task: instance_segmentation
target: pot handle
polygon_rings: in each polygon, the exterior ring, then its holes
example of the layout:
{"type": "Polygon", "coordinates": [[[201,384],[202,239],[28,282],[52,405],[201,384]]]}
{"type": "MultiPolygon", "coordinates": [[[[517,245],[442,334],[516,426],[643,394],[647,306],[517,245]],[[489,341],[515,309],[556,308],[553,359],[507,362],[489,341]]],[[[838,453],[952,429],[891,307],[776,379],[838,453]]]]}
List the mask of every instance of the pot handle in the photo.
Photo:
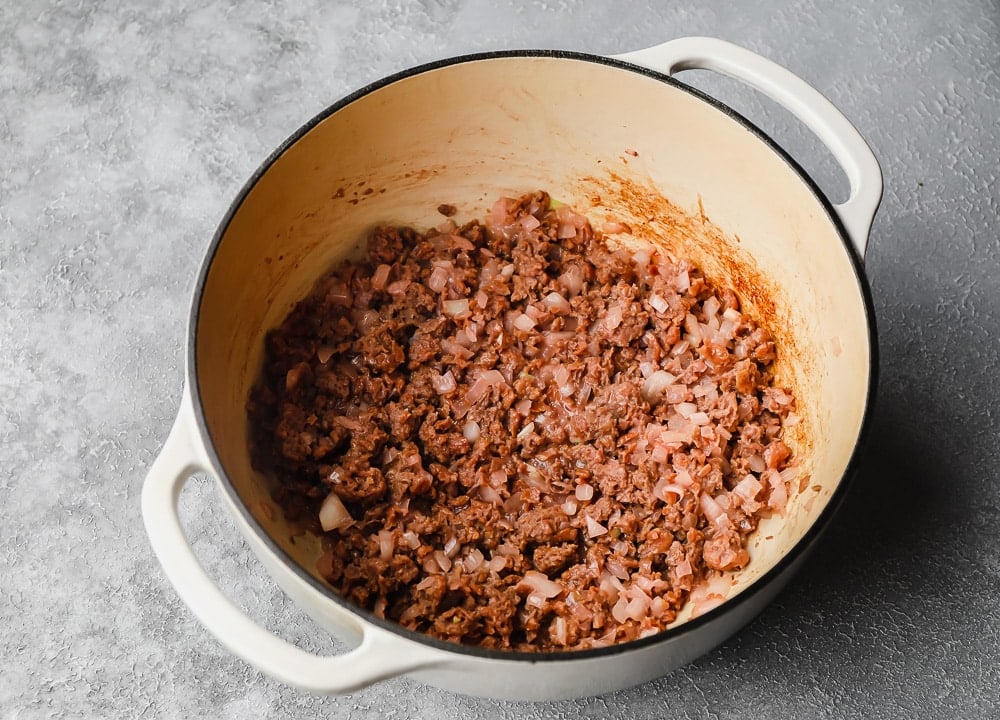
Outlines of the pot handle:
{"type": "Polygon", "coordinates": [[[827,147],[846,173],[850,186],[849,199],[833,206],[859,256],[863,260],[873,218],[881,200],[883,184],[880,166],[870,147],[855,127],[824,95],[787,69],[749,50],[719,39],[707,37],[683,37],[649,48],[614,56],[618,59],[671,75],[683,70],[696,69],[710,70],[738,79],[773,99],[803,122],[827,147]]]}
{"type": "Polygon", "coordinates": [[[206,573],[195,556],[180,524],[177,503],[183,485],[196,471],[213,474],[197,436],[189,393],[185,390],[178,416],[161,452],[149,470],[142,491],[142,513],[150,541],[169,581],[202,625],[233,653],[263,672],[283,682],[312,692],[326,694],[346,694],[408,671],[433,665],[439,658],[433,650],[406,641],[385,630],[364,623],[352,615],[348,619],[358,626],[362,639],[358,647],[340,656],[316,656],[296,647],[257,625],[223,594],[206,573]]]}

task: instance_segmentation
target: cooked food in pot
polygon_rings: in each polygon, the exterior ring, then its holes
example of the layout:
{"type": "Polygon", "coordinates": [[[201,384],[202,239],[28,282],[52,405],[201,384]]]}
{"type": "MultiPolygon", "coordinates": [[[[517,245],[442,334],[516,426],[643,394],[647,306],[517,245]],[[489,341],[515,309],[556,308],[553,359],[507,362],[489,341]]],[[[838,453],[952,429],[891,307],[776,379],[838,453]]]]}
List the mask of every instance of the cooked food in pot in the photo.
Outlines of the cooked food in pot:
{"type": "Polygon", "coordinates": [[[264,370],[248,404],[255,467],[275,478],[274,497],[289,519],[326,536],[318,570],[344,597],[379,616],[446,640],[500,649],[553,650],[594,647],[633,639],[663,630],[690,599],[705,609],[713,600],[712,587],[749,562],[746,543],[761,517],[783,511],[795,469],[781,433],[795,406],[791,392],[772,383],[771,366],[778,351],[768,331],[742,313],[734,291],[713,285],[690,263],[650,250],[633,253],[609,247],[604,238],[630,229],[613,221],[596,230],[584,216],[538,192],[496,202],[485,221],[457,226],[450,218],[424,235],[410,228],[379,228],[371,236],[365,261],[345,264],[327,275],[267,338],[264,370]]]}

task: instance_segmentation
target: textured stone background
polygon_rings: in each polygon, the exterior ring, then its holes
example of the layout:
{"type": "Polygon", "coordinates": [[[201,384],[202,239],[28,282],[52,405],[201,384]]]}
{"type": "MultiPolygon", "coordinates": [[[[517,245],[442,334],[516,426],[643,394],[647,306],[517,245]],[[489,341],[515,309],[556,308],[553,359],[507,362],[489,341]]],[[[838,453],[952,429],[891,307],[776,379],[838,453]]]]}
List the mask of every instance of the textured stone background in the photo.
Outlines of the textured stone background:
{"type": "MultiPolygon", "coordinates": [[[[1000,692],[1000,226],[997,182],[1000,141],[1000,8],[991,0],[891,3],[703,0],[691,3],[469,0],[208,3],[199,9],[177,2],[46,3],[27,0],[0,8],[0,718],[85,717],[538,717],[997,718],[1000,692]],[[388,73],[443,56],[488,49],[546,47],[614,54],[690,33],[716,35],[745,45],[793,69],[829,96],[868,136],[884,167],[886,190],[867,256],[881,336],[881,384],[871,446],[847,504],[807,567],[759,620],[713,653],[657,682],[596,700],[537,706],[468,699],[397,680],[343,699],[312,698],[272,682],[227,653],[197,624],[166,583],[147,545],[137,506],[141,483],[169,428],[182,387],[182,359],[189,294],[206,245],[232,196],[262,159],[305,120],[343,94],[388,73]]],[[[261,624],[314,652],[337,650],[270,582],[239,540],[208,481],[198,480],[182,496],[183,515],[197,552],[221,586],[261,624]]],[[[836,198],[845,183],[826,153],[794,121],[734,83],[694,73],[686,77],[743,110],[788,147],[836,198]]]]}

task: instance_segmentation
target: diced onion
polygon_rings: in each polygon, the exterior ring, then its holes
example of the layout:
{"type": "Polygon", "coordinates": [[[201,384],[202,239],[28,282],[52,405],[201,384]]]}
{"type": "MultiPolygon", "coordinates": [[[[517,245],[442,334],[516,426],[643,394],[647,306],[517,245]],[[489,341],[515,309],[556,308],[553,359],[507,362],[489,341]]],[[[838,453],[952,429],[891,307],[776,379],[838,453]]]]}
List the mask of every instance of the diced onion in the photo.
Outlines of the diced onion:
{"type": "Polygon", "coordinates": [[[704,412],[695,412],[690,415],[689,419],[692,424],[696,426],[702,426],[707,425],[710,421],[709,416],[704,412]]]}
{"type": "Polygon", "coordinates": [[[412,282],[408,279],[401,279],[391,283],[386,287],[386,291],[391,295],[395,296],[404,294],[412,282]]]}
{"type": "Polygon", "coordinates": [[[575,493],[577,500],[584,502],[591,500],[594,494],[594,487],[586,483],[581,483],[576,486],[575,493]]]}
{"type": "Polygon", "coordinates": [[[568,269],[561,274],[558,279],[559,281],[567,291],[570,297],[577,295],[582,290],[583,282],[582,270],[576,265],[571,265],[568,269]]]}
{"type": "Polygon", "coordinates": [[[414,531],[407,531],[402,534],[401,538],[408,548],[412,549],[416,549],[420,547],[421,543],[419,536],[414,531]]]}
{"type": "Polygon", "coordinates": [[[680,402],[675,407],[676,411],[683,417],[686,419],[690,419],[693,414],[697,412],[697,407],[694,403],[686,402],[680,402]]]}
{"type": "Polygon", "coordinates": [[[435,550],[433,554],[434,559],[442,571],[447,573],[452,568],[452,559],[448,557],[446,553],[441,550],[435,550]]]}
{"type": "Polygon", "coordinates": [[[467,393],[465,400],[466,404],[471,405],[479,401],[486,393],[493,386],[505,384],[505,380],[502,374],[496,370],[490,370],[480,374],[467,393]]]}
{"type": "Polygon", "coordinates": [[[482,566],[484,562],[484,557],[481,551],[474,547],[465,557],[462,561],[466,572],[470,573],[474,572],[482,566]]]}
{"type": "Polygon", "coordinates": [[[474,421],[468,421],[463,428],[463,435],[470,443],[474,443],[479,439],[481,431],[479,424],[474,421]]]}
{"type": "Polygon", "coordinates": [[[481,485],[478,489],[478,493],[481,499],[489,503],[499,506],[503,505],[503,500],[501,495],[494,488],[489,485],[481,485]]]}
{"type": "Polygon", "coordinates": [[[451,317],[456,317],[468,312],[469,308],[469,301],[466,297],[461,299],[449,300],[443,301],[443,309],[445,314],[451,317]]]}
{"type": "Polygon", "coordinates": [[[513,321],[513,326],[519,330],[526,332],[530,331],[535,327],[536,323],[530,316],[524,313],[520,313],[513,321]]]}
{"type": "Polygon", "coordinates": [[[551,625],[550,633],[553,639],[560,645],[566,645],[568,641],[567,626],[567,622],[565,618],[561,616],[556,616],[551,625]]]}
{"type": "Polygon", "coordinates": [[[319,517],[322,528],[327,532],[344,527],[352,523],[353,520],[345,506],[337,494],[331,491],[324,500],[319,511],[319,517]]]}
{"type": "Polygon", "coordinates": [[[451,273],[447,267],[437,266],[433,270],[428,278],[427,283],[428,288],[434,292],[439,293],[444,290],[451,275],[451,273]]]}
{"type": "Polygon", "coordinates": [[[451,370],[449,370],[442,375],[433,374],[430,379],[433,387],[438,394],[443,395],[449,394],[455,390],[457,386],[456,380],[451,370]]]}
{"type": "Polygon", "coordinates": [[[623,594],[619,596],[618,600],[612,609],[611,613],[614,619],[619,623],[624,623],[629,617],[628,609],[629,601],[627,597],[623,594]]]}
{"type": "Polygon", "coordinates": [[[767,474],[767,478],[771,489],[768,505],[778,513],[783,515],[788,497],[787,489],[780,473],[771,469],[767,474]]]}
{"type": "Polygon", "coordinates": [[[608,529],[588,515],[585,518],[588,537],[592,538],[600,536],[608,533],[608,529]]]}
{"type": "Polygon", "coordinates": [[[652,491],[653,495],[664,502],[670,502],[666,493],[675,493],[679,499],[683,498],[685,491],[685,487],[676,483],[670,481],[666,478],[661,478],[654,487],[652,491]]]}
{"type": "Polygon", "coordinates": [[[530,588],[531,592],[547,599],[554,597],[563,591],[564,587],[553,581],[546,574],[532,570],[528,570],[519,584],[530,588]]]}
{"type": "Polygon", "coordinates": [[[530,232],[538,228],[541,224],[539,220],[533,215],[528,214],[521,217],[520,221],[519,221],[525,231],[530,232]]]}
{"type": "Polygon", "coordinates": [[[384,529],[379,531],[378,535],[378,539],[380,551],[380,558],[383,560],[387,560],[391,559],[395,545],[393,531],[384,529]]]}
{"type": "Polygon", "coordinates": [[[550,310],[557,313],[567,313],[571,311],[571,306],[564,296],[557,292],[550,292],[543,300],[550,310]]]}
{"type": "Polygon", "coordinates": [[[379,264],[372,276],[371,285],[374,290],[383,290],[386,286],[389,275],[391,270],[391,266],[387,264],[379,264]]]}
{"type": "Polygon", "coordinates": [[[721,305],[717,297],[713,295],[704,301],[702,310],[707,321],[716,316],[719,310],[721,305]]]}
{"type": "Polygon", "coordinates": [[[557,239],[568,239],[576,236],[577,232],[575,226],[570,223],[560,223],[558,228],[557,239]]]}
{"type": "Polygon", "coordinates": [[[720,530],[724,529],[730,525],[728,517],[720,504],[711,496],[703,491],[700,497],[701,508],[704,514],[716,530],[720,530]]]}
{"type": "Polygon", "coordinates": [[[616,303],[609,308],[605,316],[604,321],[605,326],[610,330],[614,330],[621,325],[623,318],[623,309],[620,304],[616,303]]]}
{"type": "Polygon", "coordinates": [[[443,352],[454,355],[459,358],[466,359],[472,358],[474,354],[472,351],[451,339],[446,338],[441,340],[441,348],[443,352]]]}
{"type": "Polygon", "coordinates": [[[659,313],[665,313],[669,308],[669,304],[662,296],[654,294],[649,297],[649,303],[651,307],[659,313]]]}
{"type": "Polygon", "coordinates": [[[641,395],[647,402],[652,403],[658,401],[665,391],[667,387],[673,384],[678,378],[665,370],[655,370],[644,381],[640,391],[641,395]]]}

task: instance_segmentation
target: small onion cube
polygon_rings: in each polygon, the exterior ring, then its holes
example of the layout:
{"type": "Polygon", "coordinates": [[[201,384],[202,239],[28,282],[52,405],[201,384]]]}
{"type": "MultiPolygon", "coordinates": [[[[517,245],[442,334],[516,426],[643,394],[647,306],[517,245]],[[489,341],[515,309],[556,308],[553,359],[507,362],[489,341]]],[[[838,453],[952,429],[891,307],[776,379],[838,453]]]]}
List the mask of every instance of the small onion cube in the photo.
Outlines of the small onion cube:
{"type": "Polygon", "coordinates": [[[616,303],[609,308],[604,319],[605,326],[610,330],[614,330],[621,325],[623,318],[623,309],[621,305],[616,303]]]}
{"type": "Polygon", "coordinates": [[[703,313],[707,320],[715,317],[720,309],[720,303],[716,296],[713,295],[704,301],[703,306],[703,313]]]}
{"type": "Polygon", "coordinates": [[[556,596],[563,591],[563,587],[557,583],[553,581],[545,574],[534,570],[527,570],[519,585],[530,588],[531,593],[536,594],[544,599],[548,599],[556,596]]]}
{"type": "Polygon", "coordinates": [[[524,332],[529,332],[534,328],[536,324],[535,320],[525,313],[521,313],[514,319],[513,324],[515,328],[524,332]]]}
{"type": "Polygon", "coordinates": [[[650,403],[656,402],[678,378],[665,370],[655,370],[644,381],[640,393],[645,400],[650,403]]]}
{"type": "Polygon", "coordinates": [[[421,543],[419,536],[413,531],[407,531],[402,534],[401,538],[408,548],[414,550],[420,547],[421,543]]]}
{"type": "Polygon", "coordinates": [[[558,279],[571,297],[575,296],[582,290],[583,282],[582,271],[577,265],[571,265],[568,269],[561,274],[558,279]]]}
{"type": "Polygon", "coordinates": [[[395,281],[389,284],[386,288],[386,292],[394,296],[401,295],[405,293],[411,283],[411,281],[407,279],[400,279],[402,280],[395,281]]]}
{"type": "Polygon", "coordinates": [[[331,491],[324,500],[319,511],[319,517],[321,525],[324,531],[327,532],[347,526],[354,521],[342,501],[336,493],[331,491]]]}
{"type": "Polygon", "coordinates": [[[686,402],[680,402],[675,407],[676,411],[683,417],[686,419],[690,419],[693,414],[697,412],[697,407],[694,403],[686,402]]]}
{"type": "Polygon", "coordinates": [[[588,515],[585,518],[587,533],[588,537],[592,538],[601,536],[608,533],[608,529],[588,515]]]}
{"type": "Polygon", "coordinates": [[[703,426],[707,425],[710,421],[709,416],[704,412],[695,412],[690,415],[689,419],[692,424],[696,426],[703,426]]]}
{"type": "Polygon", "coordinates": [[[447,573],[451,568],[453,563],[451,558],[449,558],[445,552],[441,550],[435,550],[433,554],[434,559],[442,571],[447,573]]]}
{"type": "Polygon", "coordinates": [[[683,292],[690,288],[690,280],[689,275],[686,269],[682,269],[677,273],[676,280],[676,286],[678,291],[683,292]]]}
{"type": "Polygon", "coordinates": [[[539,227],[542,223],[534,216],[529,214],[522,217],[519,221],[525,231],[529,232],[533,231],[539,227]]]}
{"type": "Polygon", "coordinates": [[[441,340],[441,348],[443,352],[450,354],[463,359],[469,359],[473,357],[474,353],[470,350],[454,340],[446,338],[441,340]]]}
{"type": "Polygon", "coordinates": [[[433,270],[427,280],[427,285],[429,289],[436,293],[442,292],[446,286],[451,274],[447,268],[441,266],[437,266],[433,270]]]}
{"type": "Polygon", "coordinates": [[[383,560],[389,560],[392,556],[395,544],[393,531],[384,529],[379,531],[378,538],[380,553],[380,558],[383,560]]]}
{"type": "Polygon", "coordinates": [[[443,307],[444,313],[450,317],[456,317],[468,312],[469,308],[469,301],[466,297],[461,299],[447,300],[443,302],[443,307]]]}
{"type": "Polygon", "coordinates": [[[484,564],[484,557],[481,551],[474,547],[465,557],[462,562],[466,572],[471,573],[479,569],[484,564]]]}
{"type": "Polygon", "coordinates": [[[567,623],[565,618],[561,616],[558,616],[552,621],[550,633],[553,639],[560,645],[566,645],[568,641],[567,628],[567,623]]]}
{"type": "Polygon", "coordinates": [[[557,292],[550,292],[544,299],[546,306],[552,311],[558,313],[567,313],[571,311],[571,306],[564,296],[557,292]]]}
{"type": "Polygon", "coordinates": [[[474,443],[479,439],[481,432],[479,424],[474,421],[468,421],[463,428],[463,435],[470,443],[474,443]]]}
{"type": "Polygon", "coordinates": [[[391,266],[387,264],[379,264],[372,276],[371,285],[374,290],[383,290],[386,286],[391,269],[391,266]]]}
{"type": "Polygon", "coordinates": [[[452,392],[456,389],[457,385],[455,378],[451,370],[449,370],[442,375],[431,375],[431,383],[437,393],[441,395],[446,395],[452,392]]]}

